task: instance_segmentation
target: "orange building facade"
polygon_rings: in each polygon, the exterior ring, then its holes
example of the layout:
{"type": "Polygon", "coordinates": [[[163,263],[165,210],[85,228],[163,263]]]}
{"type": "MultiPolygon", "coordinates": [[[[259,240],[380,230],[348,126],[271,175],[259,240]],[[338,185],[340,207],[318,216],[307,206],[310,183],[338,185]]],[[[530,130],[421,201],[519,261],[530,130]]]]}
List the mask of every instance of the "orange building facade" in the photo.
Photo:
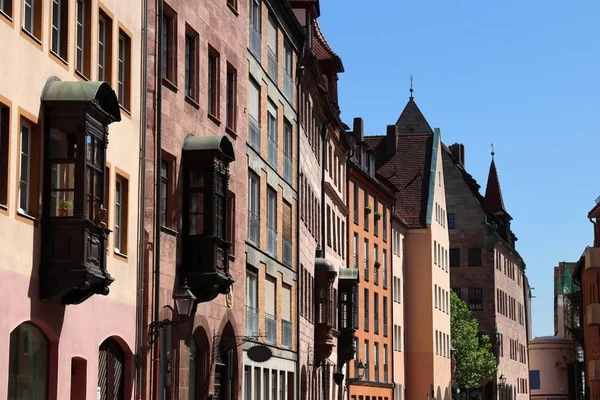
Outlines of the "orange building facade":
{"type": "Polygon", "coordinates": [[[348,173],[349,177],[348,188],[350,266],[359,270],[360,280],[356,305],[358,312],[358,328],[355,334],[355,344],[356,352],[354,360],[350,362],[348,374],[351,383],[348,387],[349,398],[355,400],[385,400],[392,399],[393,386],[392,353],[391,228],[391,213],[392,195],[389,189],[375,178],[375,155],[364,140],[363,120],[355,117],[353,130],[350,135],[354,148],[353,156],[349,161],[348,173]],[[364,362],[364,378],[351,382],[358,377],[358,361],[364,362]]]}

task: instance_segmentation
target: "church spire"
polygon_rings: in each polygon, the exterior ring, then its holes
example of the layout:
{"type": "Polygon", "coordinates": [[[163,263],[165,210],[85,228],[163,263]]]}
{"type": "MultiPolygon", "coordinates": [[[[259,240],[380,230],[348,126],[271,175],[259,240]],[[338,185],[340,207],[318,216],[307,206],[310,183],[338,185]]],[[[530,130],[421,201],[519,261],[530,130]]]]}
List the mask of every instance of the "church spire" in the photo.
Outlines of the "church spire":
{"type": "Polygon", "coordinates": [[[502,194],[494,158],[495,153],[494,150],[495,145],[492,143],[492,153],[491,151],[492,158],[489,171],[484,201],[484,208],[486,212],[493,214],[508,214],[504,206],[502,194]]]}

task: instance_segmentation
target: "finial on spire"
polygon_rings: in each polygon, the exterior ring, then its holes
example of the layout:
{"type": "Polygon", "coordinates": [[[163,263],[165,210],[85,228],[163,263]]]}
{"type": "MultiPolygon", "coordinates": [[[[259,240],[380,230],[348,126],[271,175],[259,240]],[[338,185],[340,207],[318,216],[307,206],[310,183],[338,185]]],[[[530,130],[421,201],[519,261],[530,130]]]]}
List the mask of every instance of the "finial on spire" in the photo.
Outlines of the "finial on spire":
{"type": "Polygon", "coordinates": [[[410,98],[412,101],[413,97],[413,77],[411,73],[410,78],[410,98]]]}
{"type": "Polygon", "coordinates": [[[495,147],[495,143],[491,143],[491,147],[492,151],[491,150],[492,159],[493,161],[495,153],[494,151],[495,147]]]}

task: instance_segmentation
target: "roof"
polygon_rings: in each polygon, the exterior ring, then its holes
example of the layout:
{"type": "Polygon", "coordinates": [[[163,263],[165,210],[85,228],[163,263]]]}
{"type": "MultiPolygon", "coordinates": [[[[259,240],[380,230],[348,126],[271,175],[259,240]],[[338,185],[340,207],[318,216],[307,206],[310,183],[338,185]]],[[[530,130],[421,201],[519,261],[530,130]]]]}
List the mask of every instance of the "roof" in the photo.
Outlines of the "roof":
{"type": "Polygon", "coordinates": [[[399,134],[426,133],[432,134],[433,131],[417,105],[412,95],[396,123],[399,134]]]}
{"type": "Polygon", "coordinates": [[[107,82],[99,81],[61,81],[55,77],[48,80],[42,92],[41,98],[42,102],[96,102],[101,110],[110,116],[115,121],[121,121],[120,109],[117,97],[114,91],[107,82]]]}
{"type": "Polygon", "coordinates": [[[335,72],[344,72],[343,64],[340,57],[336,54],[328,43],[323,33],[317,20],[315,18],[314,23],[313,48],[313,52],[319,60],[329,60],[333,61],[336,65],[338,70],[335,72]]]}
{"type": "Polygon", "coordinates": [[[231,142],[225,135],[211,136],[195,136],[190,132],[184,139],[182,145],[182,149],[188,151],[218,151],[231,160],[235,160],[235,156],[231,142]]]}
{"type": "Polygon", "coordinates": [[[463,165],[460,164],[455,158],[452,152],[449,147],[442,143],[442,151],[445,151],[452,161],[453,161],[454,165],[458,171],[469,188],[476,199],[480,204],[483,207],[484,198],[479,191],[481,187],[472,175],[467,172],[463,165]]]}
{"type": "Polygon", "coordinates": [[[492,160],[490,166],[484,202],[484,207],[485,211],[491,214],[508,214],[505,208],[502,195],[498,176],[494,160],[492,154],[492,160]]]}

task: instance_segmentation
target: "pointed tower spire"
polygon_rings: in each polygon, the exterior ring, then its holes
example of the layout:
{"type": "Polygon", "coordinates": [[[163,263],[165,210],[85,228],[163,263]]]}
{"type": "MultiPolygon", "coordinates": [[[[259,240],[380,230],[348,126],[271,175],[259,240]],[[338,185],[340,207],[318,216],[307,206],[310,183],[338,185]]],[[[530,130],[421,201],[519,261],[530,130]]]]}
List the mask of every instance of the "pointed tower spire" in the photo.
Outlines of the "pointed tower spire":
{"type": "Polygon", "coordinates": [[[492,156],[487,183],[484,201],[484,207],[485,211],[494,214],[508,214],[504,206],[502,194],[494,158],[495,152],[494,153],[495,144],[492,144],[492,150],[491,154],[492,156]]]}

